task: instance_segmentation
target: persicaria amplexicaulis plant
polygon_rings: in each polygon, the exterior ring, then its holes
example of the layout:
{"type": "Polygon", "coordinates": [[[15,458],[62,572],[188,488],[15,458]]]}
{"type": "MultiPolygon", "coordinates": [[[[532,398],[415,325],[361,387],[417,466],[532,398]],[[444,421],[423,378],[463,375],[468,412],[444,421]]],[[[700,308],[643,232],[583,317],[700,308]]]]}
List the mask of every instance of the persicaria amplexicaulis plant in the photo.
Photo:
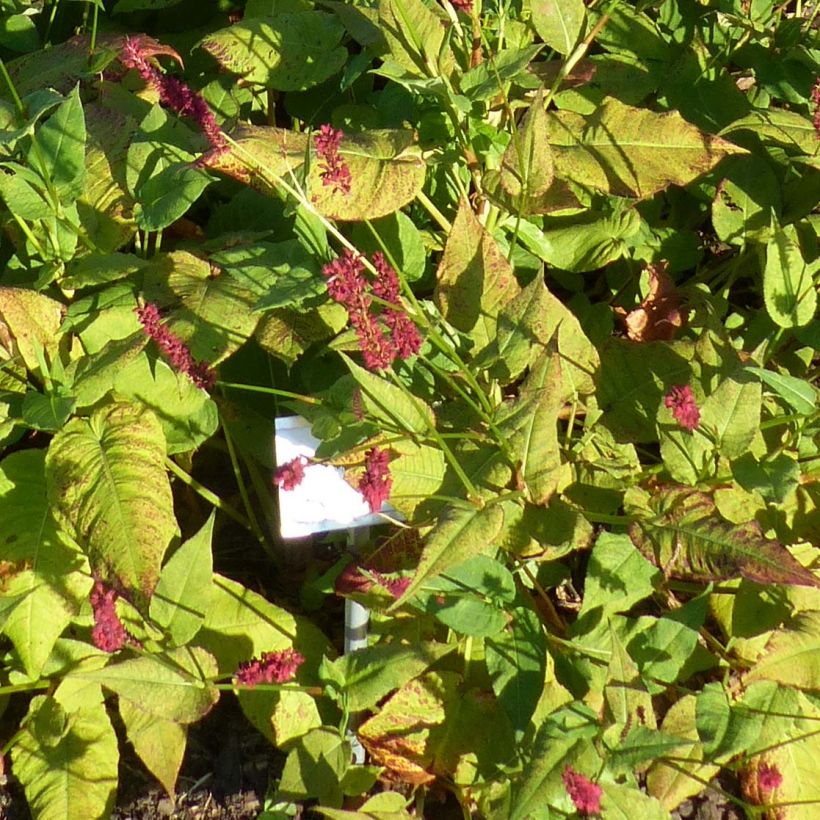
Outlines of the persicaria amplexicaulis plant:
{"type": "Polygon", "coordinates": [[[378,512],[388,498],[392,484],[392,479],[389,469],[390,453],[385,449],[374,447],[367,452],[365,459],[365,471],[359,481],[358,488],[370,508],[371,512],[378,512]]]}
{"type": "Polygon", "coordinates": [[[119,596],[116,590],[106,585],[99,579],[95,579],[90,595],[94,624],[92,628],[92,641],[97,648],[109,653],[117,652],[129,642],[129,636],[116,611],[116,602],[119,596]]]}
{"type": "Polygon", "coordinates": [[[418,352],[421,346],[421,337],[417,328],[404,311],[400,303],[400,285],[396,272],[386,261],[381,253],[374,253],[372,263],[378,275],[372,280],[366,275],[366,268],[360,256],[346,248],[341,255],[323,267],[322,271],[327,279],[328,294],[347,309],[350,323],[356,333],[365,366],[372,370],[384,370],[397,358],[406,359],[418,352]],[[384,303],[379,309],[374,301],[374,297],[384,303]]]}
{"type": "Polygon", "coordinates": [[[127,68],[134,69],[148,86],[157,91],[161,104],[181,116],[187,117],[196,123],[212,147],[198,160],[198,164],[206,165],[229,150],[228,143],[211,110],[204,98],[176,77],[162,73],[152,62],[153,55],[159,53],[170,53],[172,50],[162,46],[151,38],[144,35],[140,37],[126,36],[119,57],[121,63],[127,68]]]}

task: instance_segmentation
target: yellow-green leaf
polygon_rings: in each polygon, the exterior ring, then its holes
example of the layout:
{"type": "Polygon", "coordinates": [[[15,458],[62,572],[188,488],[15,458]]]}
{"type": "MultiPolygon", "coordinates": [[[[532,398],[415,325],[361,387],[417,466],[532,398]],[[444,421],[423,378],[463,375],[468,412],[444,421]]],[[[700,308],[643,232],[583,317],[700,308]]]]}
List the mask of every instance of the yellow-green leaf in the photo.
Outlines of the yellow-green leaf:
{"type": "Polygon", "coordinates": [[[588,117],[569,111],[561,111],[548,116],[549,140],[553,151],[556,175],[610,194],[644,199],[673,184],[684,185],[714,167],[723,157],[746,151],[718,137],[705,133],[687,122],[676,112],[659,113],[626,105],[611,96],[588,117]]]}
{"type": "Polygon", "coordinates": [[[52,439],[46,459],[49,497],[59,521],[70,530],[88,554],[93,570],[112,583],[135,594],[137,602],[144,602],[151,595],[158,579],[163,555],[176,529],[170,485],[165,469],[165,440],[159,422],[151,411],[125,403],[114,403],[101,406],[89,419],[75,418],[52,439]]]}
{"type": "Polygon", "coordinates": [[[773,216],[772,223],[772,237],[767,247],[763,279],[763,295],[768,314],[775,323],[784,328],[792,328],[806,325],[813,319],[817,310],[817,287],[812,274],[817,272],[818,265],[809,266],[803,257],[794,225],[781,227],[773,216]]]}
{"type": "Polygon", "coordinates": [[[530,0],[532,23],[539,36],[550,47],[561,54],[568,55],[577,42],[584,24],[585,14],[585,8],[583,0],[530,0]]]}

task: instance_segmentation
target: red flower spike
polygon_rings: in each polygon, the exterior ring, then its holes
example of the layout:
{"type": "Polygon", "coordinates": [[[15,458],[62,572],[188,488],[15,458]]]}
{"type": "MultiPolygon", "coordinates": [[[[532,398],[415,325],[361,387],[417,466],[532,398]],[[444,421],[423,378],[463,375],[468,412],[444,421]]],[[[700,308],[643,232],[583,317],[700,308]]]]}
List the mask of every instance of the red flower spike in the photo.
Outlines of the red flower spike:
{"type": "Polygon", "coordinates": [[[412,321],[399,309],[387,306],[378,313],[373,311],[373,296],[392,305],[399,305],[400,282],[397,275],[380,253],[373,254],[373,262],[378,274],[372,283],[365,277],[365,268],[361,258],[346,248],[341,256],[324,266],[322,270],[328,281],[328,292],[334,300],[345,306],[348,313],[350,324],[355,329],[366,368],[373,370],[383,370],[390,366],[397,356],[404,359],[418,352],[421,345],[421,336],[412,321]]]}
{"type": "Polygon", "coordinates": [[[776,765],[772,765],[762,762],[758,765],[757,774],[758,784],[761,791],[769,792],[774,791],[782,785],[783,780],[783,776],[776,765]]]}
{"type": "Polygon", "coordinates": [[[452,4],[454,8],[467,14],[470,14],[472,11],[472,0],[451,0],[451,4],[452,4]]]}
{"type": "Polygon", "coordinates": [[[665,406],[672,410],[674,417],[680,426],[688,431],[692,431],[698,428],[700,421],[700,411],[696,403],[692,388],[688,385],[683,386],[673,386],[664,399],[665,406]]]}
{"type": "Polygon", "coordinates": [[[265,652],[258,659],[254,658],[240,664],[235,675],[235,680],[237,684],[250,687],[263,683],[271,684],[276,683],[284,683],[293,679],[298,669],[305,660],[303,656],[292,648],[279,651],[265,652]]]}
{"type": "Polygon", "coordinates": [[[282,465],[277,468],[274,474],[273,482],[275,486],[285,491],[289,491],[294,489],[301,484],[305,474],[305,468],[307,461],[304,456],[298,456],[282,465]]]}
{"type": "Polygon", "coordinates": [[[177,78],[163,74],[151,63],[151,58],[159,54],[170,54],[182,63],[177,53],[169,47],[164,46],[151,38],[143,35],[138,37],[125,37],[119,57],[120,61],[125,67],[136,70],[146,84],[158,92],[161,104],[181,116],[187,117],[196,123],[208,141],[211,147],[209,151],[197,160],[197,166],[205,165],[229,150],[229,145],[212,112],[204,98],[177,78]]]}
{"type": "Polygon", "coordinates": [[[359,482],[358,488],[373,513],[378,512],[389,496],[392,485],[392,478],[389,472],[389,451],[375,447],[367,452],[365,459],[365,471],[359,482]]]}
{"type": "Polygon", "coordinates": [[[129,640],[129,636],[116,611],[115,603],[119,596],[116,590],[108,587],[100,580],[96,578],[90,594],[90,601],[92,608],[94,620],[94,625],[92,629],[92,641],[97,648],[108,653],[118,652],[129,640]]]}
{"type": "Polygon", "coordinates": [[[816,133],[818,139],[820,139],[820,76],[816,81],[812,89],[811,100],[814,107],[813,123],[816,133]]]}
{"type": "Polygon", "coordinates": [[[323,124],[314,138],[314,146],[320,161],[320,176],[324,186],[332,185],[335,191],[348,195],[351,187],[351,173],[349,168],[338,152],[344,135],[343,130],[335,129],[329,124],[323,124]]]}
{"type": "Polygon", "coordinates": [[[216,373],[207,362],[195,360],[185,343],[174,334],[162,323],[159,309],[155,304],[147,303],[142,307],[136,308],[135,311],[147,335],[153,340],[175,370],[187,375],[196,386],[206,390],[213,388],[216,380],[216,373]]]}
{"type": "Polygon", "coordinates": [[[596,814],[601,812],[601,804],[602,788],[583,775],[575,771],[568,765],[564,770],[562,776],[564,785],[578,812],[582,814],[596,814]]]}

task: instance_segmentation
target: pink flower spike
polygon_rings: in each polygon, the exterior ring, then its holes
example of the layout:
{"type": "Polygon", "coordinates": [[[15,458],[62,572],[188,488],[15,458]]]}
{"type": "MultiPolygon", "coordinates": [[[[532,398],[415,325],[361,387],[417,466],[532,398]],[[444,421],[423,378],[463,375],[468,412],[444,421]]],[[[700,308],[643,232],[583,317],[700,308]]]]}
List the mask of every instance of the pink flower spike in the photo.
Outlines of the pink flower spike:
{"type": "Polygon", "coordinates": [[[575,771],[568,765],[563,771],[562,778],[566,789],[578,812],[582,814],[596,814],[601,812],[601,804],[602,788],[583,775],[575,771]]]}
{"type": "Polygon", "coordinates": [[[452,4],[454,8],[467,14],[470,14],[472,11],[472,0],[451,0],[451,4],[452,4]]]}
{"type": "Polygon", "coordinates": [[[812,104],[814,105],[813,124],[816,132],[817,138],[820,139],[820,77],[818,77],[813,87],[811,97],[812,104]]]}
{"type": "Polygon", "coordinates": [[[320,161],[320,176],[324,186],[333,185],[335,191],[348,195],[351,187],[351,171],[339,153],[341,142],[344,137],[343,130],[335,129],[329,124],[323,124],[314,138],[314,146],[320,161]]]}
{"type": "Polygon", "coordinates": [[[757,774],[758,784],[761,790],[767,792],[774,791],[782,785],[783,780],[783,776],[776,765],[772,765],[762,762],[758,765],[757,774]]]}
{"type": "Polygon", "coordinates": [[[388,499],[392,483],[392,478],[389,471],[389,451],[375,447],[367,452],[365,459],[365,471],[359,482],[358,488],[373,513],[379,512],[383,504],[388,499]]]}
{"type": "Polygon", "coordinates": [[[301,484],[305,474],[305,467],[307,463],[307,459],[303,456],[298,456],[275,469],[273,481],[274,485],[285,491],[289,491],[294,489],[301,484]]]}
{"type": "Polygon", "coordinates": [[[665,406],[672,410],[674,417],[680,426],[688,431],[692,431],[698,428],[700,421],[700,411],[696,403],[692,388],[688,385],[683,386],[673,386],[664,399],[665,406]]]}
{"type": "Polygon", "coordinates": [[[94,620],[94,625],[92,629],[92,641],[97,648],[108,653],[118,652],[128,642],[129,636],[116,611],[115,603],[119,596],[115,589],[107,587],[101,580],[96,579],[90,594],[90,601],[92,608],[94,620]]]}
{"type": "Polygon", "coordinates": [[[184,342],[175,335],[162,323],[159,309],[155,304],[147,303],[142,307],[137,307],[135,311],[147,335],[152,339],[174,369],[188,376],[197,387],[208,390],[214,386],[216,379],[216,372],[207,362],[195,360],[184,342]]]}
{"type": "Polygon", "coordinates": [[[271,684],[276,683],[284,683],[293,679],[298,669],[305,660],[303,656],[292,648],[279,651],[265,652],[258,659],[254,658],[240,664],[235,675],[235,680],[237,684],[250,687],[263,683],[271,684]]]}

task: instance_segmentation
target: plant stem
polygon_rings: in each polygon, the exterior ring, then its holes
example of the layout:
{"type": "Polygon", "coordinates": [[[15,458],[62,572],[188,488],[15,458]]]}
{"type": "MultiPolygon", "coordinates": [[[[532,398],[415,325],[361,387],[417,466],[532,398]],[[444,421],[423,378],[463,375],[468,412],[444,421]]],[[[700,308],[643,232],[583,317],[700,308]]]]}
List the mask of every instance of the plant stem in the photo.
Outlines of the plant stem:
{"type": "Polygon", "coordinates": [[[180,467],[170,457],[166,457],[165,463],[167,468],[178,478],[191,488],[205,500],[214,507],[227,515],[246,529],[253,532],[253,528],[247,519],[213,492],[199,482],[180,467]]]}

